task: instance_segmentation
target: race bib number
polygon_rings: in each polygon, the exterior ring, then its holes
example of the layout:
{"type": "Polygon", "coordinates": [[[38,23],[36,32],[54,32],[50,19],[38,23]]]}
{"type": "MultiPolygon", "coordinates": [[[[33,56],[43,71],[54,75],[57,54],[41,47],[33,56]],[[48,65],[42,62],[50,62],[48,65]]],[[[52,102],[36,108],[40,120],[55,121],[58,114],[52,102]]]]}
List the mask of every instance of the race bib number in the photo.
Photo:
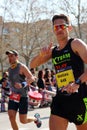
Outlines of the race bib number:
{"type": "Polygon", "coordinates": [[[19,102],[20,100],[20,94],[12,93],[9,98],[9,99],[14,101],[15,102],[19,102]]]}
{"type": "Polygon", "coordinates": [[[56,75],[56,79],[58,87],[59,88],[60,88],[69,84],[70,83],[74,82],[75,80],[74,75],[72,69],[68,70],[66,70],[62,72],[58,72],[56,75]]]}

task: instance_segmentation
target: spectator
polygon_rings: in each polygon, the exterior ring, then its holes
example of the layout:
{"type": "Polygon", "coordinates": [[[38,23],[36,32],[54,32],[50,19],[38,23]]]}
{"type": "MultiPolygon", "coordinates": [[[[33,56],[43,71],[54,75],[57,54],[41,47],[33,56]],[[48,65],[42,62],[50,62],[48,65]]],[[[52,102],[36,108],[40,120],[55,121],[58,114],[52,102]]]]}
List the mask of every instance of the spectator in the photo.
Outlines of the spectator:
{"type": "Polygon", "coordinates": [[[52,88],[53,84],[51,78],[51,73],[50,69],[49,69],[45,71],[45,77],[44,75],[45,83],[47,90],[52,91],[52,88]]]}
{"type": "Polygon", "coordinates": [[[45,88],[45,84],[44,75],[45,74],[44,70],[40,70],[38,73],[38,78],[37,83],[39,90],[39,92],[43,90],[45,88]]]}
{"type": "Polygon", "coordinates": [[[37,88],[37,80],[35,72],[35,69],[31,68],[30,70],[31,72],[35,77],[35,81],[33,81],[30,85],[30,86],[32,90],[36,90],[37,88]]]}

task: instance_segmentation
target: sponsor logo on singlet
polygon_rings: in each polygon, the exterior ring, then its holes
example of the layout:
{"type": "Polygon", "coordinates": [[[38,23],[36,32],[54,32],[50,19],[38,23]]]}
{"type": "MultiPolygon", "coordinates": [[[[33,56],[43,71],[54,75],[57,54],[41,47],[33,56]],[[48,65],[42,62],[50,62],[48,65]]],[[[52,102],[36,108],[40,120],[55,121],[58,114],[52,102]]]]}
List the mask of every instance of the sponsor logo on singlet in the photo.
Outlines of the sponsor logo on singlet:
{"type": "Polygon", "coordinates": [[[70,83],[74,82],[75,80],[73,72],[72,67],[69,63],[71,56],[69,52],[65,53],[63,53],[63,54],[57,57],[52,58],[52,61],[55,67],[56,71],[56,79],[58,87],[59,88],[61,88],[69,84],[70,83]]]}

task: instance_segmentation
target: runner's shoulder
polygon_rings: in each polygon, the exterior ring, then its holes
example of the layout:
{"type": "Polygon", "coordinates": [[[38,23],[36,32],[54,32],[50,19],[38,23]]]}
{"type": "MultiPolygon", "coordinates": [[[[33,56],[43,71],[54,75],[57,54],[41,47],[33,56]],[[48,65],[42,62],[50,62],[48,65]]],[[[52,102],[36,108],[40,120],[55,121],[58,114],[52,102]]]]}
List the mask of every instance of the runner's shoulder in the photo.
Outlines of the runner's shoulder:
{"type": "Polygon", "coordinates": [[[72,41],[72,45],[71,43],[73,49],[77,49],[75,48],[79,49],[83,47],[83,46],[87,46],[85,42],[82,40],[78,38],[76,38],[72,41]]]}
{"type": "Polygon", "coordinates": [[[72,42],[73,44],[78,45],[84,44],[86,43],[82,40],[78,38],[74,38],[72,42]]]}

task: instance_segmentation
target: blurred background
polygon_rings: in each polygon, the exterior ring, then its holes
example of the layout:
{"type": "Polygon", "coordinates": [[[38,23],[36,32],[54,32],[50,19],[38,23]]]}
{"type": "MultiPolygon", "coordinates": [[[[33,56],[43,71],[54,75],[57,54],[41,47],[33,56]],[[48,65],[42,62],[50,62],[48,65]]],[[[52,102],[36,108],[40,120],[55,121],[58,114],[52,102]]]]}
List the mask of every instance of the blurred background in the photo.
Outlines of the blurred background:
{"type": "MultiPolygon", "coordinates": [[[[0,0],[0,74],[1,76],[3,72],[6,71],[9,65],[7,59],[6,54],[5,56],[5,51],[9,49],[14,49],[18,51],[19,53],[19,60],[29,67],[29,64],[33,56],[39,53],[41,47],[42,47],[49,44],[51,42],[53,42],[54,46],[56,43],[56,39],[54,35],[53,36],[53,32],[51,20],[54,14],[63,14],[69,15],[73,29],[70,33],[70,36],[75,37],[81,38],[83,41],[87,43],[87,28],[86,30],[87,24],[87,4],[86,0],[45,0],[0,0]]],[[[36,68],[37,70],[40,68],[45,68],[47,67],[52,69],[53,67],[51,63],[51,61],[50,61],[45,64],[40,66],[41,67],[36,68]]]]}

